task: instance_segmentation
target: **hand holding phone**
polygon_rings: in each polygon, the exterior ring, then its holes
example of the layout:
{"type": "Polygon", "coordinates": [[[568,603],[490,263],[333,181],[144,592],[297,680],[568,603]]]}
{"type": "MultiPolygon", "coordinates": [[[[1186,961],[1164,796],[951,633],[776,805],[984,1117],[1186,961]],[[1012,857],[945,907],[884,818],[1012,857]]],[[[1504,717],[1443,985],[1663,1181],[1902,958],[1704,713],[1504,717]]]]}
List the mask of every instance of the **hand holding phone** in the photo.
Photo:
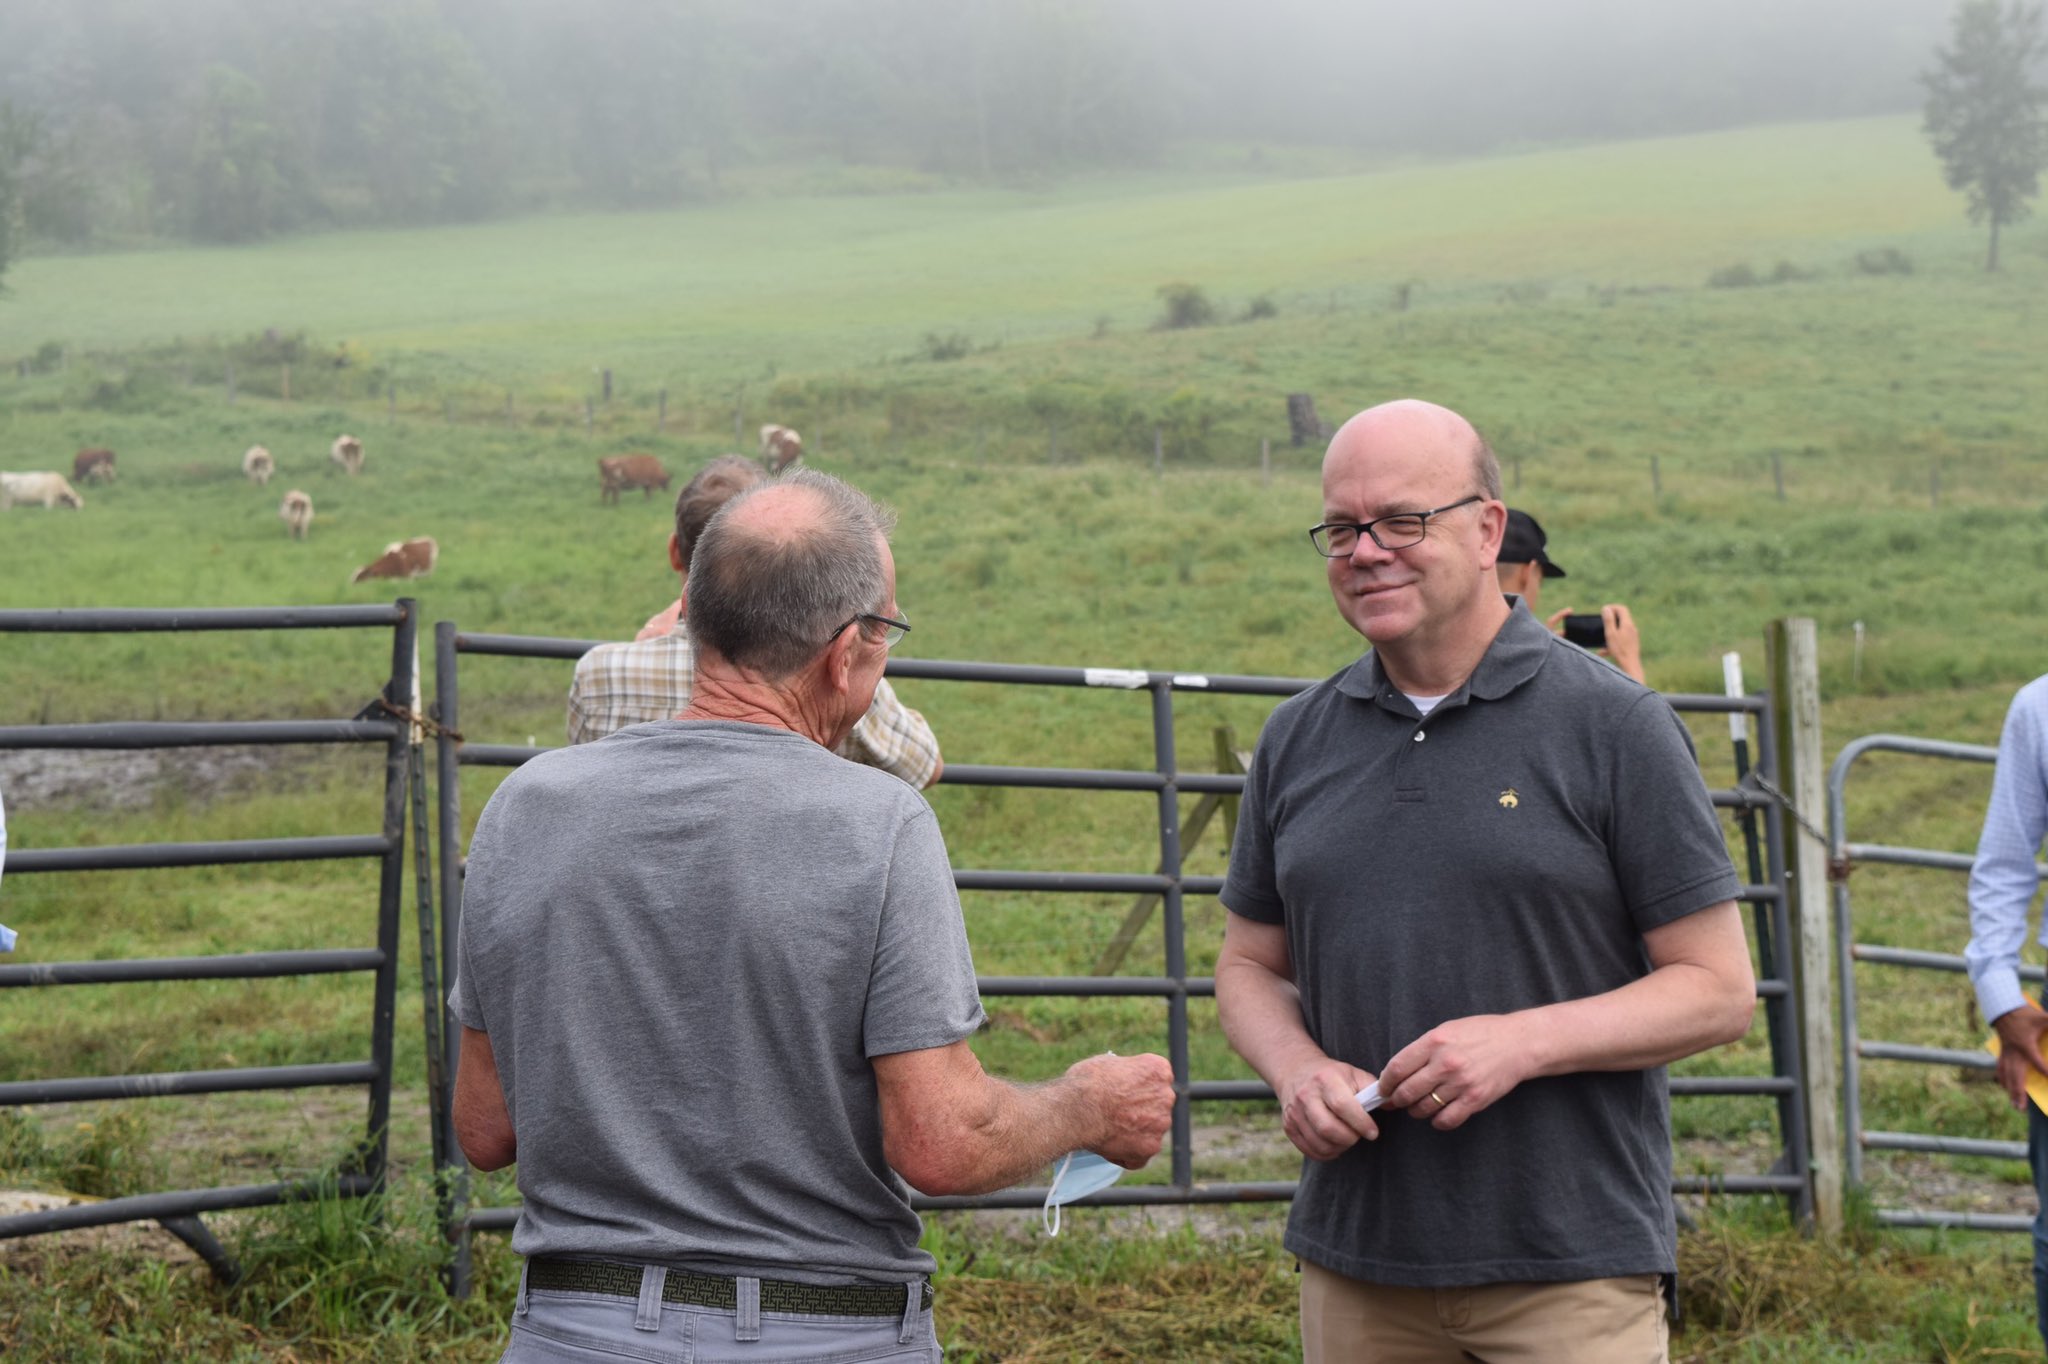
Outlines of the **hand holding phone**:
{"type": "Polygon", "coordinates": [[[1607,644],[1607,633],[1605,621],[1601,614],[1568,614],[1563,617],[1562,635],[1568,642],[1590,650],[1604,649],[1607,644]]]}

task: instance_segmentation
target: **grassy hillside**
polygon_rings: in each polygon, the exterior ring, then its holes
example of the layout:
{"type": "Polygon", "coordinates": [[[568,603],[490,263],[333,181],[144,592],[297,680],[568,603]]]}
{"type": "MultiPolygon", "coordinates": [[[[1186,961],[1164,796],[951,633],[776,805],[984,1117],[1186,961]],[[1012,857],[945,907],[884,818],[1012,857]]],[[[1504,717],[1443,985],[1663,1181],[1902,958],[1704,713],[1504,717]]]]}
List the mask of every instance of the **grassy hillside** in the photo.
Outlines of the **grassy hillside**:
{"type": "MultiPolygon", "coordinates": [[[[593,459],[625,448],[653,450],[683,477],[763,419],[797,424],[817,464],[897,505],[900,590],[915,656],[1317,677],[1356,656],[1302,532],[1317,514],[1316,450],[1285,444],[1284,395],[1311,391],[1328,419],[1405,392],[1449,402],[1479,421],[1569,573],[1546,606],[1628,601],[1642,620],[1652,681],[1668,690],[1719,690],[1719,654],[1739,649],[1757,686],[1765,622],[1792,613],[1820,622],[1829,745],[1880,728],[1989,742],[2014,684],[2040,671],[2048,576],[2048,399],[2038,382],[2048,256],[2038,227],[2015,235],[2004,276],[1977,273],[1978,244],[1907,120],[1774,128],[1302,180],[1156,178],[1074,184],[1042,195],[956,194],[737,204],[684,213],[298,239],[245,250],[23,261],[0,308],[0,369],[0,468],[66,468],[77,445],[116,448],[122,477],[76,511],[0,513],[0,606],[225,605],[389,600],[393,587],[345,583],[389,539],[436,535],[440,568],[413,586],[426,618],[482,631],[622,638],[671,595],[663,498],[600,505],[593,459]],[[1270,292],[1276,317],[1152,332],[1162,282],[1203,285],[1230,319],[1270,292]],[[289,542],[275,508],[295,485],[317,503],[311,540],[289,542]],[[365,439],[366,473],[352,481],[327,465],[327,441],[344,429],[365,439]],[[239,478],[240,451],[261,441],[281,465],[267,490],[239,478]],[[1867,273],[1854,258],[1881,247],[1904,253],[1911,273],[1867,273]],[[1709,289],[1709,274],[1741,263],[1776,283],[1709,289]],[[614,401],[596,399],[600,367],[615,369],[614,401]]],[[[386,662],[370,637],[0,638],[0,724],[104,718],[354,713],[386,662]]],[[[260,868],[6,880],[0,918],[24,931],[22,961],[358,943],[367,891],[356,872],[260,868]]],[[[1,1072],[107,1071],[354,1057],[368,1004],[345,981],[46,993],[33,1013],[0,999],[1,1072]]],[[[138,806],[9,800],[17,846],[359,831],[374,820],[374,796],[291,762],[223,785],[159,792],[138,806]]],[[[1130,695],[906,682],[955,763],[1149,767],[1149,716],[1130,695]]],[[[932,795],[957,866],[1143,871],[1155,857],[1151,798],[939,787],[932,795]]],[[[966,903],[980,967],[991,974],[1085,972],[1129,906],[1127,898],[975,895],[966,903]]],[[[982,1049],[1000,1069],[1040,1075],[1089,1050],[1160,1045],[1155,1003],[1002,1001],[982,1049]]],[[[1981,813],[1985,777],[1890,761],[1860,777],[1851,811],[1859,839],[1967,849],[1981,813]]],[[[474,659],[464,666],[464,731],[487,742],[557,741],[567,665],[474,659]]],[[[1865,937],[1954,951],[1965,936],[1959,880],[1864,870],[1854,883],[1865,937]]],[[[1995,1096],[1950,1074],[1898,1068],[1871,1076],[1869,1124],[2015,1136],[1995,1096]]],[[[336,1120],[254,1102],[236,1155],[160,1142],[178,1168],[320,1164],[336,1120]]],[[[1884,1034],[1946,1047],[1974,1043],[1965,985],[1872,977],[1863,996],[1884,1034]]],[[[1679,1109],[1706,1169],[1769,1163],[1765,1105],[1715,1099],[1679,1109]]],[[[1729,1322],[1712,1358],[1835,1359],[1789,1312],[1729,1322]]],[[[1183,697],[1182,760],[1203,766],[1219,723],[1249,743],[1265,703],[1183,697]]],[[[74,1168],[89,1139],[0,1133],[0,1171],[74,1168]]],[[[2025,1308],[1998,1299],[1990,1338],[1920,1322],[1916,1344],[2023,1340],[2025,1308]]],[[[401,1028],[401,1145],[417,1160],[418,1027],[401,1028]]],[[[1202,1176],[1284,1175],[1286,1162],[1221,1146],[1202,1176]]],[[[1243,1074],[1198,1005],[1197,1075],[1243,1074]]],[[[1190,902],[1192,969],[1214,960],[1221,910],[1190,902]]],[[[1694,1068],[1758,1068],[1762,1032],[1694,1068]]],[[[1725,729],[1696,726],[1712,778],[1728,780],[1725,729]]],[[[1215,833],[1191,851],[1191,871],[1222,869],[1215,833]]],[[[464,778],[471,819],[494,779],[464,778]]],[[[1151,938],[1124,969],[1159,970],[1151,938]]]]}

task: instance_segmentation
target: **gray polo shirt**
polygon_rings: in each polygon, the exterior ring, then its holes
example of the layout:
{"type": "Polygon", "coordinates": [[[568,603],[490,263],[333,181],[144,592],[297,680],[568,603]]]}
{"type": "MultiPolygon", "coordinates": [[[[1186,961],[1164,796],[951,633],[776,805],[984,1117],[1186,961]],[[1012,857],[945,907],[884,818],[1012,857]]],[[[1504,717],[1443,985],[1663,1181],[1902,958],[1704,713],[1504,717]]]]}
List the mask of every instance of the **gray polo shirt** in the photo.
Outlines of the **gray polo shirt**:
{"type": "Polygon", "coordinates": [[[933,1269],[904,1183],[886,1163],[873,1056],[946,1046],[973,1034],[983,1016],[950,864],[931,807],[905,783],[779,728],[722,721],[668,721],[629,727],[600,741],[542,754],[508,778],[484,809],[472,841],[452,1009],[464,1026],[488,1032],[517,1138],[522,1212],[512,1240],[518,1253],[600,1257],[817,1282],[913,1279],[933,1269]]]}
{"type": "MultiPolygon", "coordinates": [[[[1284,927],[1308,1032],[1327,1053],[1374,1072],[1433,1025],[1467,1015],[1500,1013],[1607,992],[1648,973],[1642,932],[1737,896],[1740,888],[1684,727],[1661,697],[1553,636],[1528,611],[1513,610],[1470,679],[1423,720],[1371,655],[1276,709],[1261,735],[1247,781],[1223,899],[1235,914],[1284,927]]],[[[1667,1085],[1663,1068],[1534,1079],[1448,1134],[1398,1113],[1381,1124],[1382,1136],[1330,1162],[1306,1162],[1286,1241],[1299,1256],[1357,1279],[1420,1287],[1595,1278],[1675,1269],[1667,1085]]]]}

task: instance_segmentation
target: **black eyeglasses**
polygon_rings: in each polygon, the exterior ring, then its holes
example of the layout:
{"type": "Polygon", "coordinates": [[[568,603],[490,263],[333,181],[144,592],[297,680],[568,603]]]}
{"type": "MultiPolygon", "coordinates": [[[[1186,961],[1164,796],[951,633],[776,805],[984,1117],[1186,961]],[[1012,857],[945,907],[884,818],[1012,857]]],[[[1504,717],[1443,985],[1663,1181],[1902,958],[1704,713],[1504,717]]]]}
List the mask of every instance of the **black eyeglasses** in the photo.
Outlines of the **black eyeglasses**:
{"type": "Polygon", "coordinates": [[[825,642],[829,645],[850,627],[861,621],[874,622],[885,627],[883,642],[885,650],[893,648],[911,628],[909,622],[872,613],[859,613],[835,629],[825,642]]]}
{"type": "Polygon", "coordinates": [[[1410,547],[1424,540],[1429,519],[1452,510],[1486,500],[1483,495],[1474,494],[1451,504],[1426,511],[1393,514],[1363,523],[1330,522],[1313,527],[1308,533],[1317,552],[1327,558],[1346,558],[1356,551],[1360,533],[1367,535],[1382,549],[1390,551],[1410,547]]]}

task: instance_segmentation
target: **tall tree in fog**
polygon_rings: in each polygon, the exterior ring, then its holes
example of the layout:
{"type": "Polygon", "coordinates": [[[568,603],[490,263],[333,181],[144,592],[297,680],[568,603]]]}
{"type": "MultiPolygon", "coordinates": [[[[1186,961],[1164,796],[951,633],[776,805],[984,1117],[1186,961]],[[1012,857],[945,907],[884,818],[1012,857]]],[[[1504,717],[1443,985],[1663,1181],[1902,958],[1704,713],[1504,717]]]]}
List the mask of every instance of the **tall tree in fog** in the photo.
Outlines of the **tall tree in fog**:
{"type": "Polygon", "coordinates": [[[17,110],[8,102],[0,101],[0,277],[4,277],[7,266],[19,250],[24,228],[24,180],[28,162],[38,142],[39,129],[32,117],[17,110]]]}
{"type": "Polygon", "coordinates": [[[1986,271],[1997,270],[2000,229],[2028,215],[2028,200],[2039,194],[2038,172],[2048,163],[2048,124],[2042,113],[2043,87],[2035,82],[2035,69],[2048,54],[2041,6],[2013,2],[2001,8],[1999,0],[1966,0],[1955,13],[1951,47],[1936,51],[1937,66],[1923,75],[1928,91],[1924,128],[1942,162],[1949,187],[1966,192],[1970,221],[1990,224],[1986,271]]]}

